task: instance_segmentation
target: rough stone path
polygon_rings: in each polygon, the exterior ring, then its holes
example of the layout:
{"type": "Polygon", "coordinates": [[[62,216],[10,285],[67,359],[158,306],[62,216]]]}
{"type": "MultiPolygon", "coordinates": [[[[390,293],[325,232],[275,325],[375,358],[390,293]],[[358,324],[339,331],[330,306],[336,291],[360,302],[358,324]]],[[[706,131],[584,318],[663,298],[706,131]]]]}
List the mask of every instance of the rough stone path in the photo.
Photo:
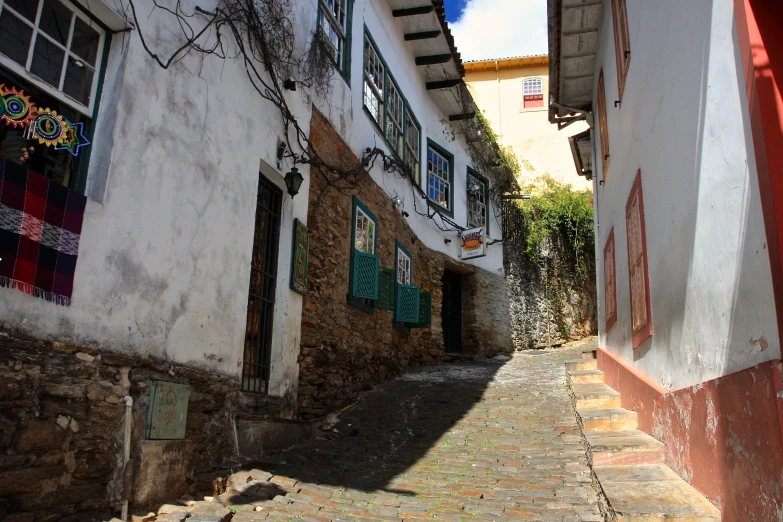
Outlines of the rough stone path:
{"type": "Polygon", "coordinates": [[[600,522],[597,495],[593,489],[585,449],[567,388],[564,361],[580,357],[580,348],[518,353],[510,360],[476,361],[424,368],[389,383],[365,396],[357,406],[343,413],[336,429],[345,437],[334,440],[315,440],[299,445],[283,454],[270,479],[285,493],[239,510],[232,522],[299,519],[308,520],[522,520],[570,522],[600,522]]]}

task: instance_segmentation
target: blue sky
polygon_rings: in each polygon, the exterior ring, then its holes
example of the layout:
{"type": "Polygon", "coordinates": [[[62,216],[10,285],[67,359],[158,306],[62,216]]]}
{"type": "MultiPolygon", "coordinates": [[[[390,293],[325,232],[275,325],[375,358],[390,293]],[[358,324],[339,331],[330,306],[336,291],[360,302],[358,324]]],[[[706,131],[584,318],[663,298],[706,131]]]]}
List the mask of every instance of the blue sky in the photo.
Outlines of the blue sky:
{"type": "Polygon", "coordinates": [[[447,21],[451,23],[456,22],[463,11],[468,0],[445,0],[444,3],[447,21]]]}
{"type": "Polygon", "coordinates": [[[477,60],[529,55],[547,54],[547,33],[546,0],[445,0],[446,16],[463,60],[477,60]]]}

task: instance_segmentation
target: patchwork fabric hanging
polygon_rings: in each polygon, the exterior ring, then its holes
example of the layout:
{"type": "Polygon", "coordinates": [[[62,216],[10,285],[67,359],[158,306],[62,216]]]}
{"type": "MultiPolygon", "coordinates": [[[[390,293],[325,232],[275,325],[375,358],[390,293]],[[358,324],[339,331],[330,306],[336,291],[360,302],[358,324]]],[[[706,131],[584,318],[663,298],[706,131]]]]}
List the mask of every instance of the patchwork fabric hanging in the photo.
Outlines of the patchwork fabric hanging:
{"type": "Polygon", "coordinates": [[[86,203],[86,197],[24,167],[0,157],[0,287],[16,288],[28,294],[61,305],[70,305],[81,231],[86,203]]]}

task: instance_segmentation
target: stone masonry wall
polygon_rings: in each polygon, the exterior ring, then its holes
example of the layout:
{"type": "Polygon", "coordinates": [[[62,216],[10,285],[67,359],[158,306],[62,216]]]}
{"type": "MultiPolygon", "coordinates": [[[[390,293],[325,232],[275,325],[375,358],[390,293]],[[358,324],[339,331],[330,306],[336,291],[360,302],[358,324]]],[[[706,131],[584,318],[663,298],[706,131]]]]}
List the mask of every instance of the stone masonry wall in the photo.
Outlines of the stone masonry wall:
{"type": "MultiPolygon", "coordinates": [[[[300,364],[299,406],[304,417],[320,415],[356,399],[359,393],[401,374],[409,367],[438,360],[445,357],[441,316],[443,272],[448,269],[464,274],[464,306],[463,337],[465,353],[486,356],[512,351],[507,295],[504,278],[459,262],[423,245],[391,202],[389,196],[367,175],[361,183],[357,195],[376,216],[378,236],[376,250],[383,267],[394,267],[395,239],[411,252],[413,266],[412,281],[424,291],[432,291],[432,326],[428,329],[413,329],[408,334],[394,327],[391,311],[375,309],[372,315],[347,303],[352,212],[352,197],[333,189],[323,190],[326,184],[323,176],[316,168],[311,173],[310,209],[308,220],[310,231],[310,249],[307,297],[304,302],[300,364]]],[[[324,118],[314,111],[311,123],[310,141],[322,157],[340,158],[346,167],[359,162],[324,118]]]]}
{"type": "Polygon", "coordinates": [[[551,250],[551,258],[540,258],[538,263],[532,262],[517,244],[510,242],[504,245],[504,262],[510,298],[510,312],[514,347],[518,350],[560,345],[566,342],[597,334],[597,313],[596,292],[593,275],[595,271],[594,259],[588,263],[586,283],[578,281],[574,274],[574,267],[567,259],[561,246],[556,245],[551,250]]]}
{"type": "MultiPolygon", "coordinates": [[[[200,474],[214,469],[235,454],[232,418],[239,408],[249,407],[248,399],[240,393],[238,378],[164,362],[152,361],[53,342],[36,341],[0,331],[0,520],[21,522],[65,520],[81,522],[107,520],[118,510],[124,497],[122,454],[125,404],[122,397],[127,394],[134,398],[131,467],[135,475],[154,474],[156,491],[150,491],[148,485],[135,486],[133,500],[142,494],[147,501],[176,497],[200,474]],[[174,451],[174,455],[185,460],[170,467],[172,475],[161,473],[169,464],[157,469],[154,454],[171,455],[171,442],[144,442],[150,380],[161,380],[186,384],[191,388],[186,433],[186,451],[174,451]],[[123,387],[122,368],[129,368],[128,380],[123,387]]],[[[143,504],[131,502],[131,510],[143,504]]],[[[276,408],[272,400],[266,408],[276,408]]]]}

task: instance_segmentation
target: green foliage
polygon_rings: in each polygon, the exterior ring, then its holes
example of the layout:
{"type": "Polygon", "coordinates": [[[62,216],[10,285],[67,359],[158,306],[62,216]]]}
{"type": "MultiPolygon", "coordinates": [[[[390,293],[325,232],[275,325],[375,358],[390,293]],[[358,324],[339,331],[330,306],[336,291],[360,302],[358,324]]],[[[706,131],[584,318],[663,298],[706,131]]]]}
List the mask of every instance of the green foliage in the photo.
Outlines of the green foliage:
{"type": "Polygon", "coordinates": [[[534,182],[523,185],[522,192],[531,194],[531,199],[518,201],[518,212],[520,219],[514,220],[514,234],[518,235],[522,247],[531,260],[536,260],[544,250],[556,244],[562,239],[566,252],[574,257],[577,274],[582,277],[589,276],[587,260],[594,257],[594,244],[592,194],[588,190],[577,191],[570,186],[557,181],[549,175],[545,175],[534,182]]]}

